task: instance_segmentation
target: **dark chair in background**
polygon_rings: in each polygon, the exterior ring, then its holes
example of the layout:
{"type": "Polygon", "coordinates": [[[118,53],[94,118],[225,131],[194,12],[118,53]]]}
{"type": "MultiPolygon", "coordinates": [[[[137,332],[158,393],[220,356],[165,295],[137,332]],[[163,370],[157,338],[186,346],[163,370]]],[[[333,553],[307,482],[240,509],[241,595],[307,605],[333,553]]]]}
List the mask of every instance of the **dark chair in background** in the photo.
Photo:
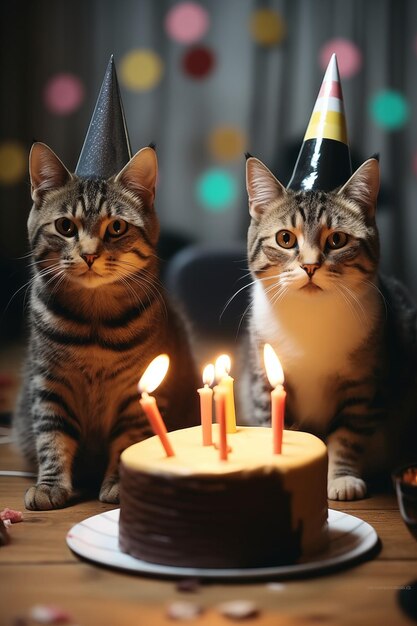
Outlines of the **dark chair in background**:
{"type": "Polygon", "coordinates": [[[164,281],[169,294],[176,300],[190,320],[197,347],[197,360],[202,360],[206,355],[212,359],[215,351],[232,351],[242,331],[244,324],[243,316],[249,304],[249,289],[243,287],[252,281],[248,274],[245,243],[236,243],[225,246],[211,246],[198,244],[186,247],[171,258],[165,269],[164,281]]]}

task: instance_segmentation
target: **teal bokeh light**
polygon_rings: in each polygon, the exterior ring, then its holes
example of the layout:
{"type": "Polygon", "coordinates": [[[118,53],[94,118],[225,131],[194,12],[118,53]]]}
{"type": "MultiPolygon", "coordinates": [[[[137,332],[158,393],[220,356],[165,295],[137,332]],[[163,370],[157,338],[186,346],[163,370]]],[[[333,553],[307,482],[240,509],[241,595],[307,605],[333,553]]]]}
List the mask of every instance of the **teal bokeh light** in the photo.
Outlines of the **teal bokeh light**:
{"type": "Polygon", "coordinates": [[[214,168],[206,171],[197,179],[196,190],[197,198],[204,208],[210,211],[219,212],[223,211],[232,205],[237,196],[237,183],[234,177],[226,170],[218,168],[214,168]]]}
{"type": "Polygon", "coordinates": [[[369,108],[371,116],[374,122],[379,126],[387,130],[395,130],[401,128],[407,121],[409,114],[409,106],[406,99],[400,92],[393,90],[382,90],[372,97],[369,108]]]}

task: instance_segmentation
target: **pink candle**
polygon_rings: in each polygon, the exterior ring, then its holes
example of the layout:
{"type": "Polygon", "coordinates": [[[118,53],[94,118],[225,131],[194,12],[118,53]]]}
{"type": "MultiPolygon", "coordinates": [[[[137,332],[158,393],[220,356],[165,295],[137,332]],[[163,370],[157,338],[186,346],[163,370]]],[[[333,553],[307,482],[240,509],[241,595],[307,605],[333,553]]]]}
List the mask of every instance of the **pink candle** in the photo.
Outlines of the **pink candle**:
{"type": "Polygon", "coordinates": [[[207,446],[212,445],[212,404],[213,392],[210,386],[213,382],[214,378],[214,367],[212,364],[208,364],[204,369],[203,374],[203,379],[204,387],[197,390],[200,396],[200,411],[202,428],[203,446],[207,446]]]}
{"type": "Polygon", "coordinates": [[[271,391],[271,417],[273,436],[273,454],[282,454],[282,444],[284,425],[285,401],[286,397],[286,393],[282,385],[278,385],[271,391]]]}
{"type": "Polygon", "coordinates": [[[267,376],[272,387],[274,387],[271,393],[271,422],[273,437],[273,454],[282,454],[282,448],[286,393],[283,386],[284,376],[281,364],[275,352],[270,344],[264,344],[264,362],[267,376]]]}
{"type": "Polygon", "coordinates": [[[154,432],[159,438],[163,446],[167,456],[174,456],[174,452],[168,437],[167,430],[157,406],[156,399],[148,394],[155,390],[161,383],[165,376],[169,366],[169,358],[166,354],[161,354],[154,359],[148,366],[141,378],[138,384],[138,389],[141,394],[140,403],[147,417],[154,432]]]}
{"type": "Polygon", "coordinates": [[[219,426],[219,441],[218,445],[219,451],[219,456],[220,460],[226,461],[228,458],[227,431],[226,426],[226,391],[218,386],[215,389],[214,397],[216,413],[216,420],[219,426]]]}

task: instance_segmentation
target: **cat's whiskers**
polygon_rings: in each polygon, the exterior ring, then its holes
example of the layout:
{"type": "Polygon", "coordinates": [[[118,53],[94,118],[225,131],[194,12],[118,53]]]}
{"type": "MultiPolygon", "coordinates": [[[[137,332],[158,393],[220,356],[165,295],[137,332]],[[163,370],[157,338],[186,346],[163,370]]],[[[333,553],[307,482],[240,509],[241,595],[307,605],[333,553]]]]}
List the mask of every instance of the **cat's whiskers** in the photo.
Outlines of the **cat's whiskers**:
{"type": "MultiPolygon", "coordinates": [[[[268,276],[261,278],[258,277],[253,280],[237,290],[227,301],[219,317],[220,321],[227,308],[231,303],[237,296],[241,292],[257,283],[261,282],[265,282],[271,280],[280,279],[280,274],[272,276],[268,276]]],[[[245,278],[252,274],[249,272],[245,277],[245,278]]],[[[243,318],[247,311],[246,308],[243,316],[243,318]]],[[[272,287],[276,285],[275,282],[272,287]]],[[[240,323],[239,326],[240,328],[240,323]]]]}
{"type": "Polygon", "coordinates": [[[114,270],[116,275],[122,284],[127,290],[135,302],[145,309],[145,305],[139,294],[134,288],[131,283],[137,284],[148,299],[150,305],[152,302],[151,295],[162,303],[165,316],[167,316],[167,312],[165,303],[162,297],[153,284],[142,277],[140,281],[131,274],[123,274],[114,267],[114,270]]]}
{"type": "Polygon", "coordinates": [[[361,320],[353,304],[347,296],[340,288],[341,287],[337,285],[333,286],[335,287],[336,294],[338,294],[346,304],[354,317],[361,323],[361,320]]]}
{"type": "Polygon", "coordinates": [[[275,306],[281,301],[279,300],[283,300],[287,294],[289,290],[287,286],[285,285],[281,285],[273,296],[271,300],[272,305],[275,306]]]}
{"type": "Polygon", "coordinates": [[[367,323],[367,318],[365,309],[363,305],[360,301],[359,299],[352,289],[351,289],[346,285],[342,282],[339,283],[339,284],[351,298],[357,305],[363,317],[362,318],[363,323],[367,323]]]}
{"type": "Polygon", "coordinates": [[[362,305],[358,306],[360,304],[358,300],[352,297],[353,295],[350,289],[341,283],[340,280],[334,279],[336,280],[332,280],[334,288],[340,295],[343,299],[349,308],[352,314],[357,320],[361,325],[366,323],[366,316],[363,309],[362,305]]]}
{"type": "Polygon", "coordinates": [[[117,260],[119,261],[112,261],[115,266],[123,264],[130,266],[136,270],[135,273],[123,274],[124,278],[133,282],[143,289],[148,296],[146,289],[147,287],[151,294],[162,303],[167,315],[165,302],[160,292],[163,287],[159,280],[155,280],[154,276],[142,268],[139,268],[135,265],[127,261],[117,260]]]}
{"type": "Polygon", "coordinates": [[[385,318],[389,317],[388,316],[388,311],[386,299],[384,295],[377,285],[371,281],[367,279],[363,279],[360,283],[366,284],[375,290],[380,296],[384,305],[385,314],[385,318]]]}
{"type": "Polygon", "coordinates": [[[38,276],[42,277],[47,275],[51,271],[55,271],[59,264],[55,265],[40,271],[39,270],[26,282],[22,285],[13,293],[8,302],[3,312],[6,313],[10,305],[16,296],[24,289],[26,289],[24,299],[24,304],[26,300],[26,295],[30,287],[34,282],[38,276]]]}
{"type": "MultiPolygon", "coordinates": [[[[27,267],[32,267],[37,269],[37,266],[41,264],[46,262],[46,260],[47,259],[39,259],[41,260],[32,259],[30,263],[27,264],[27,267]]],[[[48,261],[60,261],[62,257],[58,256],[56,257],[49,257],[47,260],[48,261]]],[[[43,268],[46,269],[48,268],[43,268]]]]}
{"type": "MultiPolygon", "coordinates": [[[[245,285],[240,288],[228,299],[221,312],[219,318],[219,320],[221,320],[223,315],[225,312],[227,308],[231,303],[237,296],[240,293],[249,287],[250,287],[256,283],[259,279],[256,279],[245,285]]],[[[247,312],[245,311],[244,315],[247,312]]],[[[239,326],[240,328],[240,323],[239,326]]]]}

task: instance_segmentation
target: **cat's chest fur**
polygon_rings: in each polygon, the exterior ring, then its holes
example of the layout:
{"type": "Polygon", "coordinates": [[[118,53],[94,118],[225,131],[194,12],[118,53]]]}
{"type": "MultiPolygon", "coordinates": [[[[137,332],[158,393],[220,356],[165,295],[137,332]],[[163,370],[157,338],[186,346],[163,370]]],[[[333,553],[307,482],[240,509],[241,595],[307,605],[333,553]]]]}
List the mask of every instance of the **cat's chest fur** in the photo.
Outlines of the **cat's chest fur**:
{"type": "Polygon", "coordinates": [[[272,345],[279,356],[288,385],[291,390],[291,401],[296,422],[321,431],[334,414],[341,399],[338,395],[338,383],[342,380],[355,380],[363,376],[368,364],[352,357],[366,344],[379,310],[377,300],[371,292],[355,310],[336,294],[290,294],[277,305],[273,305],[260,284],[256,284],[254,289],[253,322],[255,332],[260,341],[260,348],[265,341],[272,345]]]}

